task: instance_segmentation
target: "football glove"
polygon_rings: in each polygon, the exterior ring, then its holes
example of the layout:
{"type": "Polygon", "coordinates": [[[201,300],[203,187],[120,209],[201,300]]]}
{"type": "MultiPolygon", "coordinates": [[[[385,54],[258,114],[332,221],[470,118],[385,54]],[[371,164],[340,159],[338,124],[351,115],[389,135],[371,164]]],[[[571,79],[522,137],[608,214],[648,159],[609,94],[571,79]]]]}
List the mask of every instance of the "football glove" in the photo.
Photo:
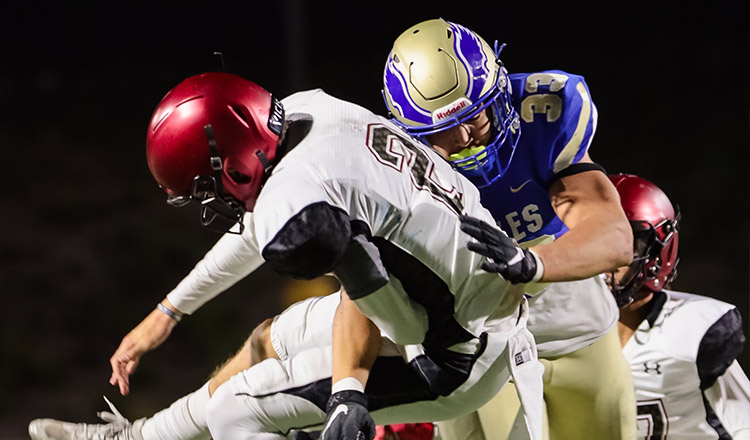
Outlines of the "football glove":
{"type": "Polygon", "coordinates": [[[502,230],[479,219],[470,216],[460,215],[461,230],[474,238],[478,242],[471,242],[467,244],[468,249],[490,259],[482,263],[482,267],[485,271],[497,273],[513,284],[524,283],[532,281],[538,281],[542,275],[542,269],[541,262],[531,250],[520,248],[517,243],[502,230]]]}
{"type": "Polygon", "coordinates": [[[344,390],[332,394],[327,403],[327,411],[325,426],[321,436],[321,440],[372,440],[376,432],[375,424],[367,408],[368,400],[365,394],[356,390],[344,390]]]}

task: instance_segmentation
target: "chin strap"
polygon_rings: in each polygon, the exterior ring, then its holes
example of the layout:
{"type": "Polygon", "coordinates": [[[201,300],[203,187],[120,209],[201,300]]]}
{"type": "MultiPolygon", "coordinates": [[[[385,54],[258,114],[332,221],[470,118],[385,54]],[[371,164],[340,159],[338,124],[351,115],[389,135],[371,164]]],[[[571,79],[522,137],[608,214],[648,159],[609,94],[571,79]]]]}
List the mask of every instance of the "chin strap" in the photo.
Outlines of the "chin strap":
{"type": "Polygon", "coordinates": [[[209,146],[210,158],[210,163],[212,170],[212,174],[216,181],[217,187],[217,191],[223,191],[222,180],[223,162],[219,154],[217,144],[211,123],[204,126],[204,128],[209,146]]]}

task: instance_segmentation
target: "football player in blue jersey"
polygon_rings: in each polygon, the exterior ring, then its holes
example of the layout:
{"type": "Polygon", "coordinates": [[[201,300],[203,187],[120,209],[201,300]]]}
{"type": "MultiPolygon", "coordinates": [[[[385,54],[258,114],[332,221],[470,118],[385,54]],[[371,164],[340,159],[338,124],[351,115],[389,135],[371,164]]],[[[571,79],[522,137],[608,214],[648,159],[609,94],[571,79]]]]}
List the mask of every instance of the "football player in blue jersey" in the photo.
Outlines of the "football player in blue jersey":
{"type": "Polygon", "coordinates": [[[622,205],[633,229],[635,258],[630,266],[622,268],[609,277],[613,293],[622,305],[618,327],[624,354],[632,370],[637,403],[638,439],[750,439],[750,382],[736,360],[745,343],[741,315],[734,305],[708,297],[670,290],[670,284],[675,277],[678,258],[679,225],[680,215],[665,193],[653,183],[634,175],[619,174],[609,176],[620,195],[622,205]]]}
{"type": "MultiPolygon", "coordinates": [[[[622,439],[635,437],[635,400],[629,368],[620,350],[616,326],[618,308],[600,275],[632,262],[632,234],[615,190],[602,167],[593,162],[588,153],[597,124],[597,111],[583,77],[558,70],[509,74],[498,57],[504,46],[490,47],[480,36],[468,28],[439,18],[418,23],[401,34],[395,41],[385,64],[383,95],[389,114],[406,132],[430,145],[480,189],[482,203],[512,240],[497,232],[496,227],[466,217],[463,229],[479,241],[468,246],[489,258],[483,268],[497,273],[514,283],[525,283],[530,302],[529,326],[538,344],[539,357],[545,365],[544,392],[550,439],[622,439]],[[525,248],[520,254],[513,240],[525,248]]],[[[502,391],[495,401],[477,412],[440,425],[440,434],[447,438],[506,438],[514,412],[508,410],[515,397],[512,391],[502,391]]]]}

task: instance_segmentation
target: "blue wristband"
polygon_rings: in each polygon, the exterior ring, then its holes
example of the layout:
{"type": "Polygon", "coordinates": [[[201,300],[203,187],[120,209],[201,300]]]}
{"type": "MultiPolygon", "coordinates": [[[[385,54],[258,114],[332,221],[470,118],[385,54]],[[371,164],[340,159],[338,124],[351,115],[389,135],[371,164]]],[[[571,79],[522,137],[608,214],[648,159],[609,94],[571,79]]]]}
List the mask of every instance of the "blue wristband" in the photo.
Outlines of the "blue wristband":
{"type": "Polygon", "coordinates": [[[182,318],[182,315],[175,312],[170,309],[162,304],[163,303],[158,303],[157,305],[157,309],[165,314],[175,321],[179,323],[182,318]]]}

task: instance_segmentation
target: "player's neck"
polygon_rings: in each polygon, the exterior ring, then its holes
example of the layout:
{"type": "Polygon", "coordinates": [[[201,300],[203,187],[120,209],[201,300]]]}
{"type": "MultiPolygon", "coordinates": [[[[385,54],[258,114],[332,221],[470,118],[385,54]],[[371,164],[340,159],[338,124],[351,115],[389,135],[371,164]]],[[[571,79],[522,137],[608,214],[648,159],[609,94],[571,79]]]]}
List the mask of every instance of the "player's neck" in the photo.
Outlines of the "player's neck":
{"type": "Polygon", "coordinates": [[[620,317],[618,323],[618,332],[620,337],[621,345],[624,347],[640,325],[647,317],[651,310],[651,299],[653,299],[653,292],[646,292],[637,296],[632,303],[620,309],[620,317]]]}

